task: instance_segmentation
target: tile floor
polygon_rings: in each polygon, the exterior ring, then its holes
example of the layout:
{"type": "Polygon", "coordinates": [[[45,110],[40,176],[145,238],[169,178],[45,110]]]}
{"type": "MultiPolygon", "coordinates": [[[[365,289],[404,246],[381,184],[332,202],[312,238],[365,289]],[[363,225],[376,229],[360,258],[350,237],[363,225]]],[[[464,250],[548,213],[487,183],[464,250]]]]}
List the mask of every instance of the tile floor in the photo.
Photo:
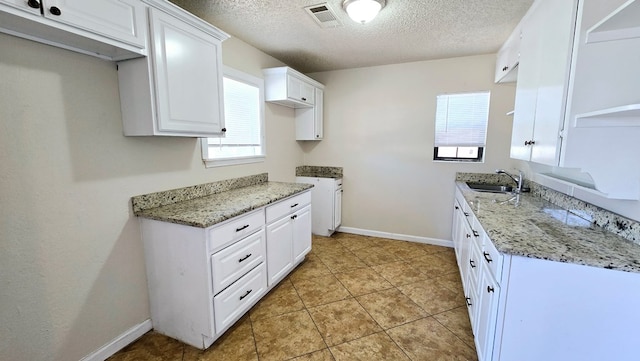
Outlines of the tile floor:
{"type": "Polygon", "coordinates": [[[154,360],[215,361],[257,360],[334,361],[419,360],[477,360],[466,307],[454,253],[450,248],[342,233],[338,233],[329,238],[314,236],[312,250],[307,259],[207,350],[202,351],[151,331],[110,358],[109,361],[154,360]]]}

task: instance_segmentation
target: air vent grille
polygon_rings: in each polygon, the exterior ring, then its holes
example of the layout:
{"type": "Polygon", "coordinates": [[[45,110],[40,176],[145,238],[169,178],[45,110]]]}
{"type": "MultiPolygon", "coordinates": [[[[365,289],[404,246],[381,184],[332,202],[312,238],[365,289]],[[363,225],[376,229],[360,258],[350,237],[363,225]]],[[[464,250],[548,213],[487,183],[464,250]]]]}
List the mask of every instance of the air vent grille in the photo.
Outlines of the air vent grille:
{"type": "Polygon", "coordinates": [[[342,26],[342,24],[338,19],[333,10],[329,7],[328,3],[324,3],[320,4],[314,5],[304,8],[318,24],[321,28],[331,28],[335,27],[342,26]]]}

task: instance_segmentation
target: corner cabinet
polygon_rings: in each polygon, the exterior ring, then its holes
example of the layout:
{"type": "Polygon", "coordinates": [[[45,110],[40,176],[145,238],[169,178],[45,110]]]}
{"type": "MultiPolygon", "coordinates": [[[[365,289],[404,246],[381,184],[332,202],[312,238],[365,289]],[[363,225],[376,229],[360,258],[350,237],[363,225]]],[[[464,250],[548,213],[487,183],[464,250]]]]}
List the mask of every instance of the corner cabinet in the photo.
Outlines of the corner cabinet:
{"type": "Polygon", "coordinates": [[[321,140],[323,137],[323,127],[324,85],[289,67],[279,67],[275,68],[262,69],[265,79],[265,101],[274,103],[295,109],[296,135],[296,140],[321,140]]]}
{"type": "Polygon", "coordinates": [[[9,34],[109,60],[118,60],[146,56],[146,41],[147,31],[145,15],[145,7],[142,2],[134,0],[0,0],[0,31],[9,34]]]}
{"type": "Polygon", "coordinates": [[[222,41],[228,38],[226,34],[205,22],[167,2],[153,1],[145,1],[150,5],[148,9],[150,53],[148,57],[118,62],[118,72],[124,133],[128,136],[166,136],[205,137],[223,134],[224,130],[221,47],[222,41]]]}
{"type": "Polygon", "coordinates": [[[200,349],[207,349],[298,264],[304,260],[305,256],[311,249],[311,208],[309,190],[207,228],[196,227],[142,218],[140,220],[149,290],[151,319],[155,331],[186,343],[200,349]]]}
{"type": "Polygon", "coordinates": [[[342,178],[332,178],[314,177],[296,176],[296,183],[300,183],[313,184],[314,186],[311,190],[311,201],[314,207],[312,222],[312,233],[316,235],[328,237],[332,235],[341,224],[342,208],[343,182],[342,178]]]}

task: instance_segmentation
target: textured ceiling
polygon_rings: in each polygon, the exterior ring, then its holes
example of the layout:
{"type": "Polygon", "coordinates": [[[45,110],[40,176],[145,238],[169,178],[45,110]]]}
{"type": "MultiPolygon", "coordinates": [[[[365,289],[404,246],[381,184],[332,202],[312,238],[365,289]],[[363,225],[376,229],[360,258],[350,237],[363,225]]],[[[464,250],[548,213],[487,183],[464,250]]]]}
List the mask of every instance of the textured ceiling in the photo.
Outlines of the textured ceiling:
{"type": "Polygon", "coordinates": [[[244,41],[304,73],[332,70],[492,53],[496,52],[512,31],[534,0],[387,0],[386,5],[374,20],[364,25],[353,22],[342,8],[342,0],[326,0],[342,24],[339,28],[321,28],[303,8],[325,2],[320,0],[170,0],[174,3],[200,17],[228,33],[244,41]]]}

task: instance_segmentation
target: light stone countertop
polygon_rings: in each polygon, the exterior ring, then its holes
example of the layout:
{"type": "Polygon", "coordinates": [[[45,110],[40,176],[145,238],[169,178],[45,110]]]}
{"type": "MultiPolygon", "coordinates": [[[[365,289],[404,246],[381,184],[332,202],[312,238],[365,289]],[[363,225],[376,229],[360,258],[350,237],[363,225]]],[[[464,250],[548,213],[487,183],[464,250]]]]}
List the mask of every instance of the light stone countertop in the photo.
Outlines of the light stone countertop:
{"type": "Polygon", "coordinates": [[[270,181],[244,187],[226,190],[221,192],[179,202],[141,210],[135,213],[139,217],[197,227],[206,228],[216,224],[302,192],[314,186],[309,184],[276,182],[270,181]]]}
{"type": "Polygon", "coordinates": [[[525,193],[514,199],[514,195],[472,191],[464,182],[459,181],[455,184],[461,191],[481,225],[498,250],[505,254],[611,269],[629,272],[640,272],[640,245],[603,229],[569,211],[533,195],[525,193]]]}

